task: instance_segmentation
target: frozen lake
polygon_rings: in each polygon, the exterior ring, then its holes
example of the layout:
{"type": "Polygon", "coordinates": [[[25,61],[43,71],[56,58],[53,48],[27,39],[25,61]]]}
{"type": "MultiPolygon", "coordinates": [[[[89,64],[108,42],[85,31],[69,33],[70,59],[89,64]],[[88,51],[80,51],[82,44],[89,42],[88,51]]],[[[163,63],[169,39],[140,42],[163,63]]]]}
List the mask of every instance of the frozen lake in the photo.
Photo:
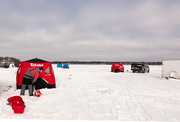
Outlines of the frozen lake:
{"type": "Polygon", "coordinates": [[[0,68],[0,119],[38,119],[73,120],[108,120],[131,121],[171,121],[180,122],[180,80],[171,79],[169,80],[161,78],[161,74],[162,66],[150,66],[150,73],[143,74],[137,73],[132,73],[130,69],[130,65],[125,65],[125,73],[114,73],[110,72],[111,68],[111,65],[69,65],[70,68],[68,69],[57,68],[55,64],[53,64],[53,68],[55,73],[56,83],[56,89],[42,89],[41,91],[43,95],[40,97],[29,97],[27,90],[25,96],[23,96],[26,106],[24,114],[20,115],[14,114],[10,106],[6,105],[7,101],[7,98],[20,94],[20,90],[16,90],[16,74],[17,68],[7,68],[9,69],[0,68]],[[9,85],[14,86],[7,92],[2,92],[9,85]]]}

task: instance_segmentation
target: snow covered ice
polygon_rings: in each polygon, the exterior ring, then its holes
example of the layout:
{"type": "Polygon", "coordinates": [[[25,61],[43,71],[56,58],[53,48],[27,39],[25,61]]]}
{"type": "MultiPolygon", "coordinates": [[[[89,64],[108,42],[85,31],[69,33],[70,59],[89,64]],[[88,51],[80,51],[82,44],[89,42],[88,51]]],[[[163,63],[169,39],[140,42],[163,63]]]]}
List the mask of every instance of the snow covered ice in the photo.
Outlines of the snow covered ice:
{"type": "Polygon", "coordinates": [[[41,89],[42,97],[29,97],[27,89],[25,95],[26,96],[22,96],[26,106],[25,110],[23,114],[15,114],[10,106],[6,104],[9,97],[17,95],[20,95],[20,90],[16,90],[16,74],[17,68],[0,68],[0,119],[41,119],[64,120],[107,120],[130,121],[169,121],[180,122],[180,80],[173,79],[169,79],[169,80],[161,78],[161,74],[162,66],[150,66],[150,73],[143,74],[141,73],[132,73],[130,69],[130,65],[125,65],[125,73],[114,73],[110,72],[111,68],[111,65],[69,65],[70,68],[68,69],[57,68],[57,65],[53,64],[53,68],[55,73],[56,83],[56,89],[41,89]],[[6,92],[2,92],[7,89],[9,85],[13,87],[6,92]]]}

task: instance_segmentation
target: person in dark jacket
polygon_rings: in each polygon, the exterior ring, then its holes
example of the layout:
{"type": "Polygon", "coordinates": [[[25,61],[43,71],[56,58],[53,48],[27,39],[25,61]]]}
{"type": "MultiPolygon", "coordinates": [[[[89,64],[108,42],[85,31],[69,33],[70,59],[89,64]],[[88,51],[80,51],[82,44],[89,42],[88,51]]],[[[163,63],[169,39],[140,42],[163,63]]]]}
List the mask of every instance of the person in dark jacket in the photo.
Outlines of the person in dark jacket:
{"type": "Polygon", "coordinates": [[[43,70],[43,67],[39,67],[41,68],[29,68],[25,74],[23,78],[21,90],[20,95],[25,95],[25,91],[27,86],[28,86],[29,92],[29,96],[33,96],[33,85],[36,81],[39,75],[39,72],[40,74],[43,70]]]}

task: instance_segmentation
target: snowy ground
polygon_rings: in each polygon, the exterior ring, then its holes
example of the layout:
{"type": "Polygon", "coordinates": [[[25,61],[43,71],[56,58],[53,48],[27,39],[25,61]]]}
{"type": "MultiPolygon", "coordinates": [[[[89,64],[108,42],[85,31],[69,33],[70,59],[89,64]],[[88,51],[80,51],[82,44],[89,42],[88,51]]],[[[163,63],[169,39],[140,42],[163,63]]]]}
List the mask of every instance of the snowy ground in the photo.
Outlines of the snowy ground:
{"type": "Polygon", "coordinates": [[[125,73],[114,73],[110,72],[111,65],[70,65],[70,69],[65,69],[57,68],[56,65],[53,65],[54,70],[56,79],[56,89],[42,89],[41,91],[43,95],[40,97],[29,97],[27,90],[25,96],[23,96],[26,106],[24,114],[14,114],[10,106],[6,105],[7,101],[7,98],[20,94],[20,90],[16,90],[16,74],[17,68],[7,68],[9,69],[0,68],[0,119],[42,119],[65,120],[108,120],[131,121],[169,121],[180,122],[180,80],[171,79],[169,80],[161,78],[161,66],[150,66],[150,73],[144,74],[132,73],[129,65],[125,65],[125,73]],[[7,89],[8,84],[14,86],[7,92],[3,92],[3,90],[7,89]]]}

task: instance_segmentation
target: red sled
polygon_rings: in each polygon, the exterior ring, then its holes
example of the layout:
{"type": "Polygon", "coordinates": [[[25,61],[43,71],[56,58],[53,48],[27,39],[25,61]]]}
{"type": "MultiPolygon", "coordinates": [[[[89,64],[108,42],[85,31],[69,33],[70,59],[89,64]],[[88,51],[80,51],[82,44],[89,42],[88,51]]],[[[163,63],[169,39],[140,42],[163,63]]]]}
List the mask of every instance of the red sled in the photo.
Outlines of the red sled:
{"type": "Polygon", "coordinates": [[[20,114],[24,113],[25,105],[23,100],[22,97],[18,96],[14,96],[9,98],[8,99],[9,104],[8,102],[8,104],[12,106],[12,110],[13,109],[15,114],[20,114]]]}

